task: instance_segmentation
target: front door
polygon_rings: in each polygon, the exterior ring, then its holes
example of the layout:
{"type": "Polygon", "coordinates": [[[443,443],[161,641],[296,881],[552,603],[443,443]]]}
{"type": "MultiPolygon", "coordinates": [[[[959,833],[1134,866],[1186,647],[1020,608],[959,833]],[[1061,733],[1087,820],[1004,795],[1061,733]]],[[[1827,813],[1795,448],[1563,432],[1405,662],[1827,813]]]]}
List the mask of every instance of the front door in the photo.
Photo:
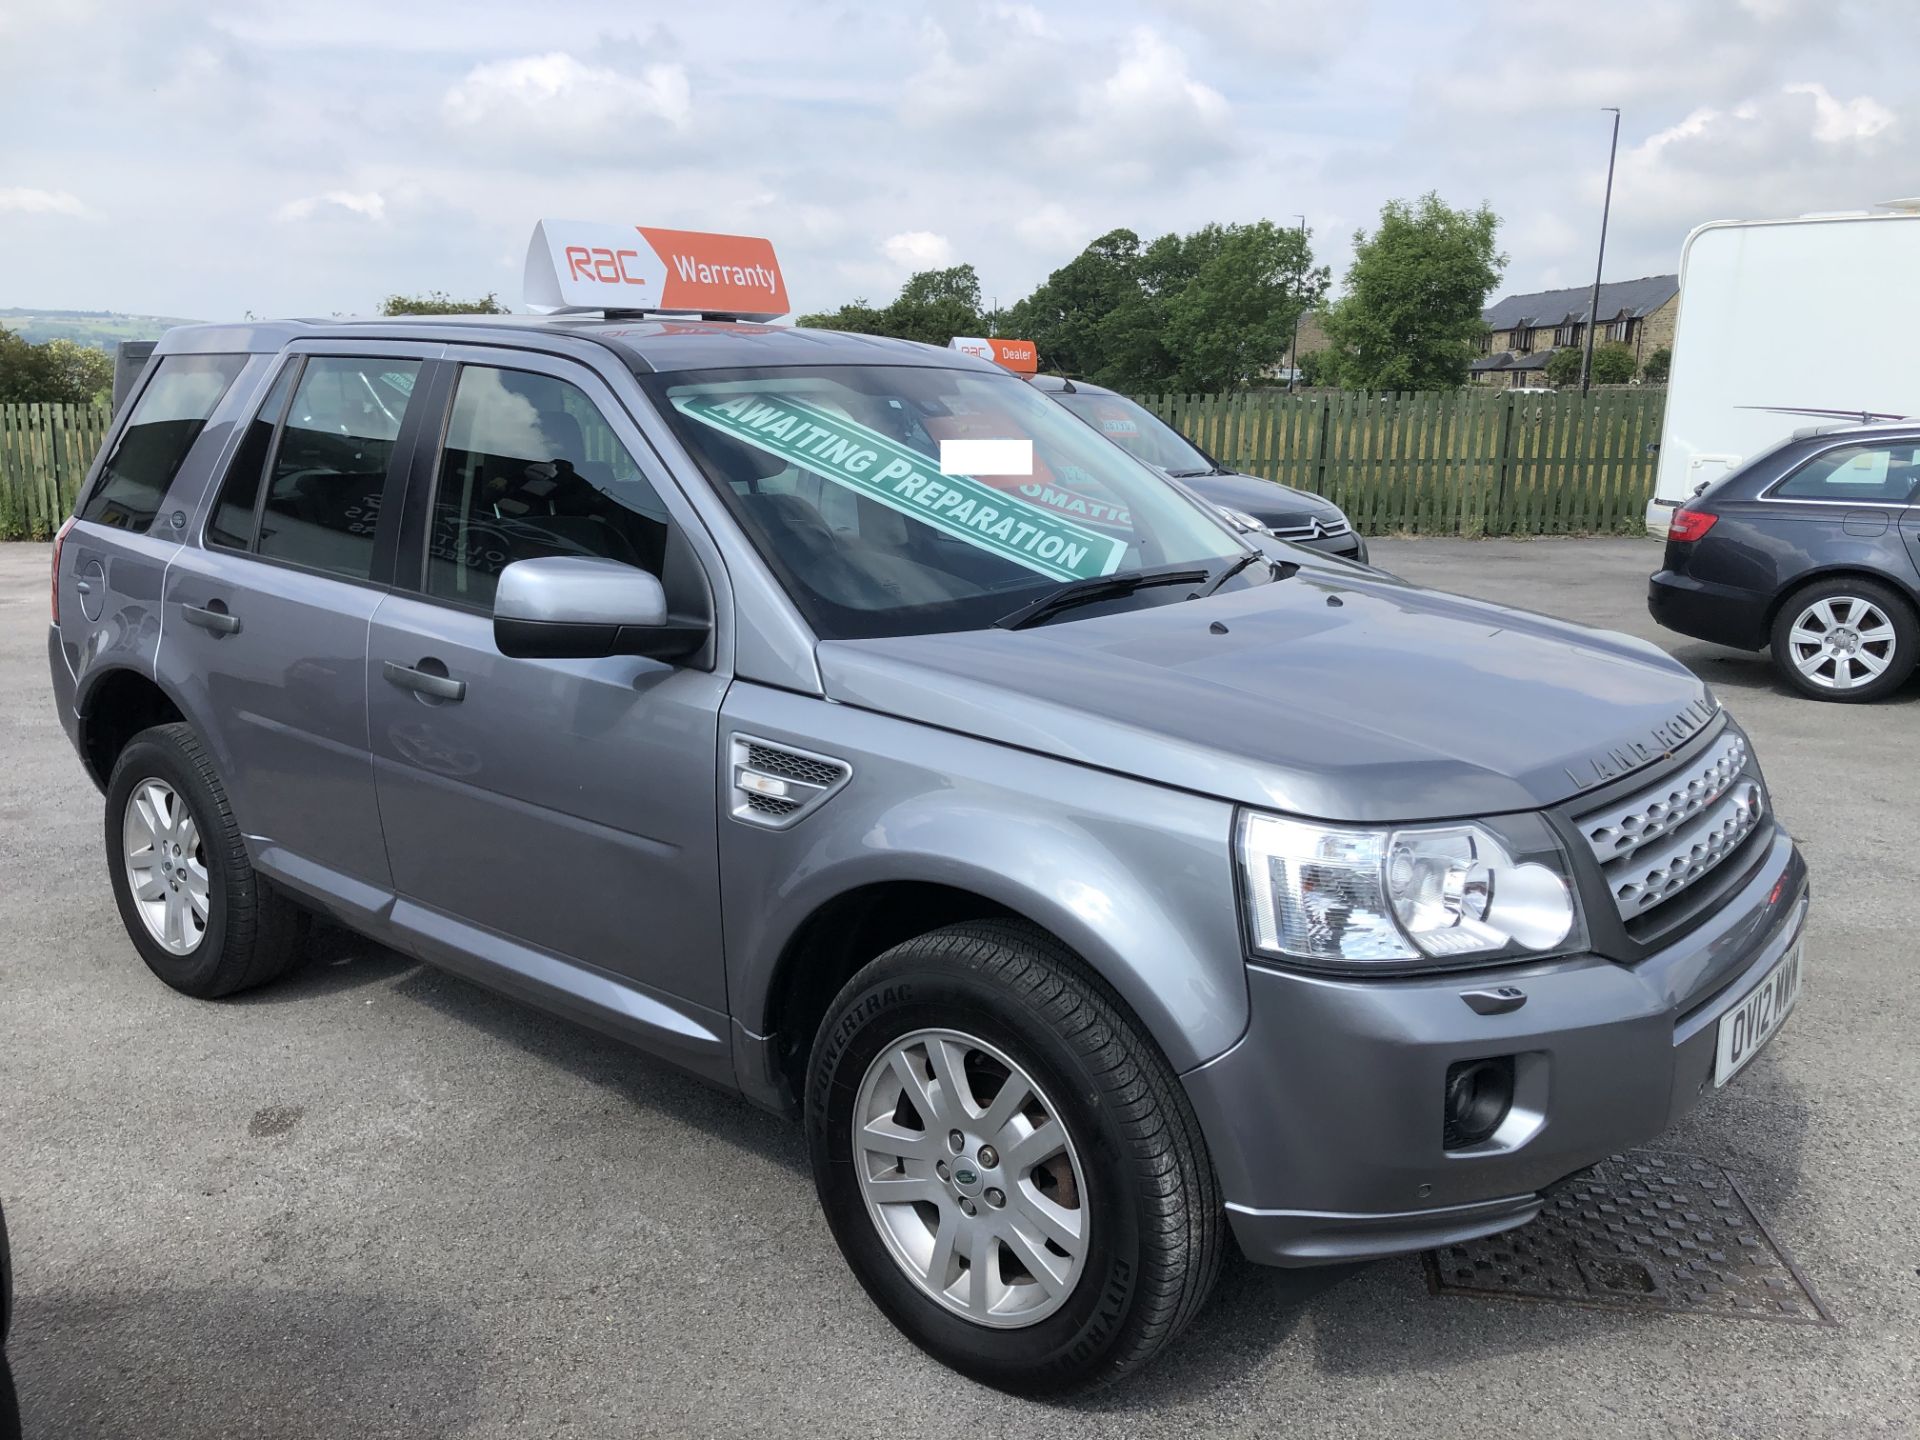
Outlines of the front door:
{"type": "Polygon", "coordinates": [[[653,1040],[707,1048],[682,1001],[720,1015],[725,1007],[717,869],[717,715],[727,680],[710,668],[638,658],[555,660],[504,658],[493,644],[491,606],[500,571],[513,560],[556,555],[607,556],[657,573],[678,605],[711,607],[702,569],[683,535],[690,516],[669,486],[656,487],[634,457],[649,452],[597,375],[562,360],[475,350],[461,353],[441,451],[422,453],[413,473],[398,584],[373,615],[367,663],[372,749],[400,925],[449,964],[478,957],[551,1002],[573,995],[601,1011],[613,1005],[653,1040]]]}
{"type": "Polygon", "coordinates": [[[384,591],[383,498],[391,469],[397,471],[415,382],[424,368],[424,353],[389,352],[375,355],[295,355],[284,362],[216,490],[199,543],[181,548],[166,574],[161,668],[204,693],[197,712],[221,719],[215,754],[257,865],[300,890],[357,912],[375,911],[384,903],[388,872],[367,747],[366,634],[384,591]]]}

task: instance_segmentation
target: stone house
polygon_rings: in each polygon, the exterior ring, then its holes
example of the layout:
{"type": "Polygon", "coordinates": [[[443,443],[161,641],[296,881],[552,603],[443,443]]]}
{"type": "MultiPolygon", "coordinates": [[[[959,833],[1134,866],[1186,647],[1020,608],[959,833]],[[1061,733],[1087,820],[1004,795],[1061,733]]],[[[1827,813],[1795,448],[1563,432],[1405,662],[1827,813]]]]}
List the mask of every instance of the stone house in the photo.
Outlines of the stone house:
{"type": "MultiPolygon", "coordinates": [[[[1509,388],[1545,384],[1544,374],[1548,358],[1556,349],[1585,346],[1592,289],[1585,286],[1505,297],[1482,313],[1486,331],[1471,369],[1473,382],[1509,388]]],[[[1603,284],[1600,288],[1596,345],[1625,344],[1633,353],[1637,370],[1655,350],[1672,344],[1678,305],[1678,275],[1663,275],[1603,284]]]]}

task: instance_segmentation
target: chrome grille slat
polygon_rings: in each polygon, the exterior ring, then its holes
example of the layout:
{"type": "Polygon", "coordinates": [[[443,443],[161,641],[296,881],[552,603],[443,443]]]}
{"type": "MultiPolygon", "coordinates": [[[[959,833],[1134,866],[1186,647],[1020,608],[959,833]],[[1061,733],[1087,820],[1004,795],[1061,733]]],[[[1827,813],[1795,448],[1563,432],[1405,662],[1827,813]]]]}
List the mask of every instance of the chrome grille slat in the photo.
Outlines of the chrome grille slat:
{"type": "Polygon", "coordinates": [[[1691,765],[1623,802],[1579,818],[1580,831],[1602,869],[1622,919],[1633,920],[1689,888],[1736,850],[1761,822],[1767,803],[1763,785],[1747,769],[1749,754],[1745,737],[1734,731],[1723,736],[1691,765]]]}

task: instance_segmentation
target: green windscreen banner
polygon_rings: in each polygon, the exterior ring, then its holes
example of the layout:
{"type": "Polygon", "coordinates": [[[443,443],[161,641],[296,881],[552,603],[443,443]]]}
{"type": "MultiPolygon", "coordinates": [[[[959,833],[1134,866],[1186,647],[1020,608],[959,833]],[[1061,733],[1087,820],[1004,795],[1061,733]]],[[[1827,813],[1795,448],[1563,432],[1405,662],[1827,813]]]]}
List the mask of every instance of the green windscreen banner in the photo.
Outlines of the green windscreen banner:
{"type": "Polygon", "coordinates": [[[937,462],[889,436],[808,402],[756,394],[678,396],[672,401],[679,411],[699,422],[975,546],[1061,582],[1112,574],[1125,556],[1127,540],[1097,531],[967,475],[941,475],[937,462]]]}

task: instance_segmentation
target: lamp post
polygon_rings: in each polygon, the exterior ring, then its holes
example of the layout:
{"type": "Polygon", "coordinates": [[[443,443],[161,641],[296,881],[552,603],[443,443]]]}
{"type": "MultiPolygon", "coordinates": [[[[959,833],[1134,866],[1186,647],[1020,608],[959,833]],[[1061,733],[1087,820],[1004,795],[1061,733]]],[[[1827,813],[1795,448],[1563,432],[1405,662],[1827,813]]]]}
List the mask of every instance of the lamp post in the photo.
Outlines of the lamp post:
{"type": "Polygon", "coordinates": [[[1595,277],[1590,300],[1589,317],[1580,373],[1580,391],[1583,397],[1588,393],[1595,336],[1597,330],[1599,297],[1610,206],[1610,201],[1621,112],[1617,107],[1602,107],[1603,111],[1610,111],[1613,116],[1612,132],[1595,277]]]}
{"type": "MultiPolygon", "coordinates": [[[[1298,338],[1300,319],[1300,310],[1296,308],[1289,351],[1289,370],[1288,393],[1294,393],[1298,386],[1300,371],[1298,349],[1298,338]]],[[[1299,230],[1303,245],[1303,261],[1306,238],[1306,217],[1302,214],[1297,216],[1299,230]]]]}

